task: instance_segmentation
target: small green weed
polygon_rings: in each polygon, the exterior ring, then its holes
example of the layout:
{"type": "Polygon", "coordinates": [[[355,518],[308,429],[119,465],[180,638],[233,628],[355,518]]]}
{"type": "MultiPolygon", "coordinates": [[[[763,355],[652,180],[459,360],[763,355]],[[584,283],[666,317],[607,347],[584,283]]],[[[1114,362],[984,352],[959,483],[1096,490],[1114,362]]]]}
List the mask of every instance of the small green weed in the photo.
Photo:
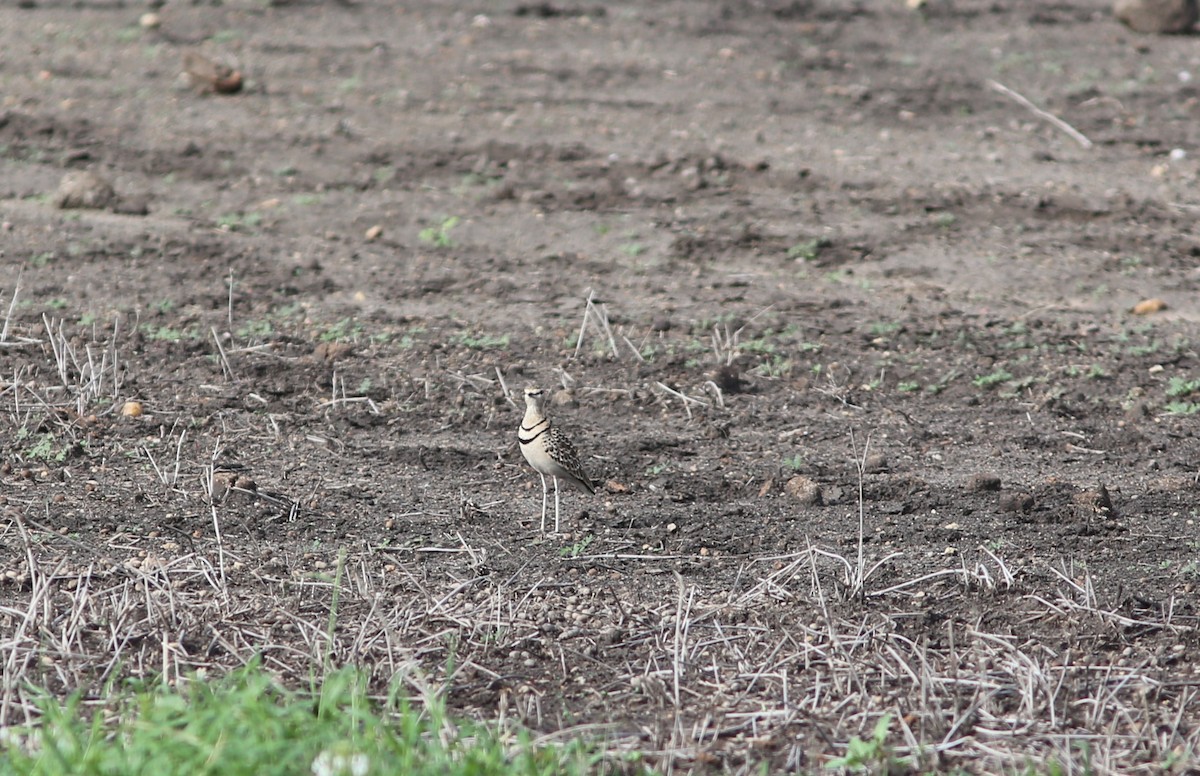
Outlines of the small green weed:
{"type": "Polygon", "coordinates": [[[261,214],[256,212],[250,212],[248,213],[236,213],[221,215],[216,220],[216,224],[222,231],[252,231],[262,223],[263,218],[261,214]]]}
{"type": "Polygon", "coordinates": [[[427,227],[419,232],[420,241],[438,248],[448,248],[454,245],[450,232],[461,222],[458,216],[450,216],[442,221],[437,227],[427,227]]]}
{"type": "Polygon", "coordinates": [[[499,336],[483,334],[475,335],[465,332],[461,332],[453,339],[457,344],[476,350],[487,350],[499,348],[508,348],[510,340],[510,335],[504,334],[499,336]]]}
{"type": "Polygon", "coordinates": [[[577,558],[581,556],[592,543],[594,540],[594,536],[589,534],[570,546],[562,548],[559,553],[561,557],[577,558]]]}
{"type": "Polygon", "coordinates": [[[57,447],[55,435],[48,432],[37,436],[30,447],[26,449],[25,454],[26,458],[48,462],[64,462],[69,454],[69,447],[57,447]]]}
{"type": "Polygon", "coordinates": [[[323,342],[334,342],[357,341],[362,335],[364,330],[362,324],[351,318],[343,318],[329,327],[318,335],[318,339],[323,342]]]}
{"type": "Polygon", "coordinates": [[[826,769],[844,769],[872,773],[891,773],[893,766],[906,766],[909,759],[896,757],[887,743],[887,739],[891,720],[891,714],[885,714],[877,723],[869,740],[864,740],[856,736],[852,738],[848,745],[846,754],[826,762],[826,769]]]}
{"type": "Polygon", "coordinates": [[[752,371],[762,376],[770,378],[781,378],[790,375],[794,366],[792,361],[780,355],[775,355],[768,361],[762,363],[755,367],[752,371]]]}
{"type": "Polygon", "coordinates": [[[787,249],[786,254],[787,258],[796,260],[807,261],[812,261],[818,258],[821,252],[833,244],[828,238],[814,238],[793,245],[787,249]]]}
{"type": "Polygon", "coordinates": [[[1166,393],[1169,398],[1179,398],[1188,396],[1200,391],[1200,380],[1188,380],[1182,377],[1174,376],[1169,379],[1166,393]]]}
{"type": "Polygon", "coordinates": [[[141,323],[140,330],[147,339],[174,342],[179,342],[183,340],[199,340],[199,334],[192,328],[181,330],[164,325],[160,326],[149,322],[141,323]]]}
{"type": "Polygon", "coordinates": [[[783,460],[783,464],[785,468],[795,471],[800,470],[805,464],[805,459],[803,455],[798,453],[783,460]]]}
{"type": "Polygon", "coordinates": [[[1160,342],[1154,339],[1150,343],[1143,345],[1137,345],[1128,347],[1126,351],[1129,355],[1136,356],[1146,356],[1158,353],[1162,346],[1160,342]]]}
{"type": "Polygon", "coordinates": [[[244,339],[261,339],[269,337],[274,331],[271,321],[263,319],[250,321],[242,325],[236,332],[237,337],[244,339]]]}
{"type": "Polygon", "coordinates": [[[972,383],[975,387],[983,389],[990,388],[1012,379],[1013,375],[1005,369],[1001,368],[986,375],[978,376],[973,379],[972,383]]]}
{"type": "Polygon", "coordinates": [[[406,350],[415,347],[417,337],[425,332],[425,327],[415,327],[410,329],[401,336],[397,343],[400,348],[406,350]]]}

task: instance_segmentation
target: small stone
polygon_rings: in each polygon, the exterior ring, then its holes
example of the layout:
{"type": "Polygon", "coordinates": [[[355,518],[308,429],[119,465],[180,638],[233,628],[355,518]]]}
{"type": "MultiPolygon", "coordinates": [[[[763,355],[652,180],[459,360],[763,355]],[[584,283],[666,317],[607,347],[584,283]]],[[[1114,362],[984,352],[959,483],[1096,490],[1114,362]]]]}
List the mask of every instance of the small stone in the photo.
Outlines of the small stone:
{"type": "Polygon", "coordinates": [[[1130,311],[1136,315],[1149,315],[1167,309],[1168,305],[1164,300],[1157,298],[1150,298],[1138,302],[1130,311]]]}
{"type": "Polygon", "coordinates": [[[158,13],[148,12],[141,15],[139,19],[140,26],[145,29],[157,29],[161,24],[161,18],[158,13]]]}
{"type": "Polygon", "coordinates": [[[822,504],[823,499],[820,485],[813,480],[802,475],[798,475],[789,479],[785,486],[785,491],[803,505],[818,506],[822,504]]]}
{"type": "Polygon", "coordinates": [[[375,241],[383,235],[383,226],[376,224],[367,229],[364,235],[365,240],[369,242],[375,241]]]}
{"type": "Polygon", "coordinates": [[[126,417],[139,417],[144,413],[144,408],[141,402],[137,401],[127,401],[122,405],[121,414],[126,417]]]}
{"type": "Polygon", "coordinates": [[[1182,33],[1189,31],[1199,18],[1197,0],[1115,0],[1113,4],[1113,15],[1131,29],[1137,32],[1159,34],[1182,33]]]}

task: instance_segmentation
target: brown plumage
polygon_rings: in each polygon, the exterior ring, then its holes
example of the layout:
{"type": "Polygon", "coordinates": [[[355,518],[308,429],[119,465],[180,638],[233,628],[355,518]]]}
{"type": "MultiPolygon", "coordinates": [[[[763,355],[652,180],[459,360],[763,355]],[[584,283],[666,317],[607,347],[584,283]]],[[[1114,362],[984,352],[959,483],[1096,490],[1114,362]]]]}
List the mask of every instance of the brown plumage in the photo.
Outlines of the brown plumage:
{"type": "Polygon", "coordinates": [[[546,476],[554,478],[555,502],[555,533],[560,529],[558,483],[560,479],[592,495],[595,491],[594,485],[583,469],[577,452],[567,436],[553,426],[545,413],[545,394],[540,388],[529,387],[525,389],[526,410],[517,436],[523,457],[541,476],[543,488],[542,527],[544,532],[547,507],[548,491],[546,476]]]}

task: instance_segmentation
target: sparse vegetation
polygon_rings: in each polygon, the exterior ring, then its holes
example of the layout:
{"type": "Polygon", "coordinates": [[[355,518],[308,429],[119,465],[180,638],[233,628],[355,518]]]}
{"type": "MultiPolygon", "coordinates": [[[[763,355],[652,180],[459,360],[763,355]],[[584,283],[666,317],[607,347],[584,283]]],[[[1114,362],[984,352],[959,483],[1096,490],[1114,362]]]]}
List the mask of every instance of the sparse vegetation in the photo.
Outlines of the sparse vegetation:
{"type": "Polygon", "coordinates": [[[506,334],[495,335],[482,333],[474,334],[467,332],[461,332],[454,337],[456,344],[475,350],[488,350],[502,348],[507,348],[510,342],[510,336],[506,334]]]}
{"type": "Polygon", "coordinates": [[[318,339],[323,342],[353,342],[359,340],[365,331],[362,323],[352,318],[343,318],[319,332],[318,339]]]}
{"type": "Polygon", "coordinates": [[[853,772],[863,772],[873,774],[889,774],[897,770],[909,770],[910,762],[905,758],[899,758],[895,756],[887,741],[892,718],[891,714],[884,714],[877,722],[870,738],[864,739],[854,736],[848,744],[846,753],[829,761],[825,766],[829,769],[846,769],[853,772]]]}
{"type": "Polygon", "coordinates": [[[986,389],[1004,383],[1013,379],[1013,374],[1005,369],[999,368],[988,374],[975,377],[971,382],[975,387],[986,389]]]}
{"type": "Polygon", "coordinates": [[[796,244],[787,249],[786,255],[788,259],[807,261],[812,261],[818,258],[821,252],[832,245],[832,242],[826,238],[814,238],[796,244]]]}
{"type": "Polygon", "coordinates": [[[201,774],[313,774],[317,776],[362,776],[389,773],[424,775],[516,776],[551,773],[591,774],[598,759],[583,740],[562,747],[534,745],[526,732],[502,732],[448,716],[441,700],[431,694],[418,709],[404,697],[405,687],[397,685],[382,699],[367,695],[368,674],[347,668],[328,674],[307,693],[286,689],[255,662],[217,681],[189,677],[176,688],[166,685],[123,688],[107,700],[107,708],[90,710],[78,693],[61,702],[44,690],[33,690],[42,721],[32,727],[7,727],[0,743],[0,774],[117,774],[152,773],[164,776],[201,774]]]}
{"type": "Polygon", "coordinates": [[[0,132],[5,198],[0,224],[0,432],[0,774],[353,774],[429,773],[762,774],[1184,776],[1200,753],[1197,489],[1200,315],[1196,311],[1195,66],[1191,41],[1116,33],[1112,17],[1073,3],[750,3],[524,4],[238,3],[195,9],[21,1],[24,24],[0,25],[5,87],[0,132]],[[573,440],[597,492],[560,488],[561,525],[543,532],[543,489],[515,440],[528,384],[546,389],[555,425],[573,440]],[[240,94],[184,88],[182,43],[247,76],[240,94]],[[65,174],[105,177],[118,196],[106,209],[58,207],[65,174]],[[1025,92],[1037,112],[982,83],[990,74],[1025,92]],[[1060,116],[1094,137],[1089,151],[1050,118],[1060,116]]]}
{"type": "Polygon", "coordinates": [[[245,213],[231,213],[218,216],[216,220],[216,225],[221,229],[227,231],[252,231],[261,225],[263,218],[262,214],[257,212],[249,212],[245,213]]]}
{"type": "Polygon", "coordinates": [[[437,248],[448,248],[453,247],[454,243],[450,233],[460,222],[459,216],[450,216],[441,221],[437,227],[426,227],[419,232],[419,238],[421,242],[437,248]]]}

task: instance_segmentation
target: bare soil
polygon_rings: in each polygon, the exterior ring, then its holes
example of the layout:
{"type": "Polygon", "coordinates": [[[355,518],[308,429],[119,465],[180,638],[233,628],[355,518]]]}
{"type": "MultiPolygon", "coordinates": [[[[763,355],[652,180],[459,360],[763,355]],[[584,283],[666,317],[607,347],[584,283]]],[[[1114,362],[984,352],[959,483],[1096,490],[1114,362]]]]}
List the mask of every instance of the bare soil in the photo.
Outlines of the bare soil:
{"type": "Polygon", "coordinates": [[[995,772],[1053,760],[1099,773],[1185,772],[1200,751],[1196,410],[1200,409],[1197,195],[1200,54],[1194,37],[1139,37],[1112,21],[1103,2],[942,1],[913,12],[903,2],[405,3],[167,3],[157,29],[140,27],[141,6],[37,0],[0,9],[0,280],[4,519],[0,523],[1,725],[26,719],[29,682],[99,702],[113,678],[212,675],[255,658],[290,682],[331,661],[444,697],[456,714],[530,727],[550,740],[583,736],[666,771],[814,771],[891,713],[890,745],[921,769],[995,772]],[[521,387],[532,382],[558,391],[554,419],[573,436],[600,493],[563,493],[564,534],[542,534],[540,484],[515,447],[521,387]],[[64,174],[86,169],[112,182],[118,200],[103,209],[59,209],[55,195],[64,174]],[[243,73],[238,94],[205,93],[181,81],[183,56],[193,49],[243,73]],[[1015,90],[1091,139],[1086,147],[988,84],[1015,90]],[[1153,297],[1167,308],[1137,316],[1133,306],[1153,297]]]}

